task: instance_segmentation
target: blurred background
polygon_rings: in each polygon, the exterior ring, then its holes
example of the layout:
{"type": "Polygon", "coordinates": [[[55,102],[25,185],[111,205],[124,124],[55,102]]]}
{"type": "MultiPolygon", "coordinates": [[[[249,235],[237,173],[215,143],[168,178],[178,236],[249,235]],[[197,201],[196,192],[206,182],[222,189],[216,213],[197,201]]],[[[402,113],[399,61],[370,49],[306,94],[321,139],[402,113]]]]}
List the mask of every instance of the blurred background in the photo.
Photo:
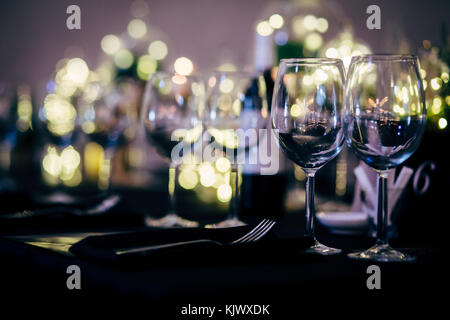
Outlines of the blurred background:
{"type": "MultiPolygon", "coordinates": [[[[60,190],[70,193],[75,190],[107,190],[115,187],[164,189],[167,182],[167,166],[139,134],[137,122],[145,81],[157,70],[175,71],[184,75],[215,70],[254,70],[265,72],[269,104],[272,81],[280,57],[325,57],[342,58],[347,67],[352,55],[371,53],[412,53],[420,56],[429,116],[428,139],[447,141],[450,102],[449,69],[450,56],[447,27],[450,21],[450,1],[426,1],[413,0],[383,1],[349,0],[288,0],[284,1],[262,0],[141,0],[49,1],[3,0],[0,5],[1,48],[0,53],[0,93],[2,190],[26,188],[45,193],[60,190]],[[92,119],[102,119],[102,107],[82,109],[80,101],[97,102],[104,92],[114,97],[115,111],[104,111],[104,122],[98,123],[92,119]],[[375,3],[381,8],[381,30],[370,30],[366,27],[367,7],[375,3]],[[67,30],[67,6],[77,4],[81,10],[81,30],[67,30]]],[[[259,201],[257,207],[280,214],[286,197],[288,210],[303,207],[302,187],[295,187],[290,197],[286,186],[295,186],[295,181],[304,181],[302,171],[281,159],[281,170],[276,176],[263,178],[250,174],[243,179],[242,206],[258,211],[252,197],[263,194],[274,194],[276,204],[259,201]],[[265,184],[257,183],[260,179],[273,179],[265,184]]],[[[177,182],[180,191],[194,193],[197,200],[224,211],[231,196],[227,184],[230,166],[225,159],[219,163],[181,169],[177,182]]],[[[352,170],[358,161],[346,151],[320,172],[318,191],[322,196],[349,202],[353,196],[354,179],[352,170]]],[[[418,166],[427,150],[416,154],[409,163],[418,166]]]]}

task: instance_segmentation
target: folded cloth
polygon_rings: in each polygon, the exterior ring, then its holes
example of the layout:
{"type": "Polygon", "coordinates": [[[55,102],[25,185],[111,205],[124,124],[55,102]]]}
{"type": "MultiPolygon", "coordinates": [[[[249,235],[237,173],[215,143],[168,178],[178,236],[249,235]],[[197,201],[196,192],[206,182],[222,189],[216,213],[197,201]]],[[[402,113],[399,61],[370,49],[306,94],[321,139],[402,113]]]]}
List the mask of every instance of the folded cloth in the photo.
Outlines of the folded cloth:
{"type": "Polygon", "coordinates": [[[279,255],[286,251],[292,253],[292,249],[299,251],[312,245],[312,240],[307,238],[284,238],[277,225],[258,241],[240,244],[231,244],[231,242],[243,236],[255,227],[255,225],[246,225],[248,226],[218,229],[192,228],[163,229],[151,228],[141,231],[121,233],[87,237],[71,246],[70,251],[79,256],[102,260],[123,262],[147,260],[153,262],[157,261],[161,262],[161,258],[179,258],[183,256],[188,256],[213,261],[220,257],[227,257],[239,255],[247,257],[279,255]],[[154,247],[152,250],[138,251],[126,251],[131,248],[154,247]],[[165,245],[182,242],[188,242],[182,245],[170,246],[165,245]],[[201,242],[197,241],[203,239],[213,240],[201,242]]]}

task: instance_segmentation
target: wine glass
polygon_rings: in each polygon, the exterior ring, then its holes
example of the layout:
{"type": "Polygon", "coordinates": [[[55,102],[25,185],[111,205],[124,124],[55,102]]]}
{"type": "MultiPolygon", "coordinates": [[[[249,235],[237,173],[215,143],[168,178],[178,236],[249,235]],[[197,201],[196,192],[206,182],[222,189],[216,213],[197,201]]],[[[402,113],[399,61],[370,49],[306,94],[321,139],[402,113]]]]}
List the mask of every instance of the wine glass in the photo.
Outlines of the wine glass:
{"type": "Polygon", "coordinates": [[[282,59],[278,69],[271,109],[272,124],[282,149],[289,159],[302,168],[306,175],[306,231],[305,236],[312,238],[315,244],[306,251],[325,255],[338,254],[342,250],[329,247],[319,242],[316,238],[314,229],[316,224],[314,197],[314,176],[319,169],[338,155],[342,148],[344,140],[344,134],[341,116],[344,82],[344,70],[342,61],[338,59],[318,58],[305,58],[303,59],[282,59]]]}
{"type": "Polygon", "coordinates": [[[425,128],[426,114],[423,86],[419,71],[419,62],[417,57],[410,55],[365,55],[352,58],[346,86],[344,123],[346,140],[349,147],[357,156],[378,173],[378,203],[377,226],[377,240],[374,246],[364,251],[349,254],[349,258],[379,261],[411,261],[415,258],[392,249],[388,244],[387,229],[388,210],[387,183],[388,171],[398,166],[411,156],[418,147],[425,128]]]}
{"type": "Polygon", "coordinates": [[[215,72],[208,78],[208,90],[205,117],[205,124],[213,146],[220,156],[226,156],[231,164],[231,172],[230,177],[232,188],[228,217],[224,221],[206,227],[232,227],[246,225],[239,218],[239,193],[240,184],[239,179],[241,166],[246,160],[246,153],[260,141],[263,133],[261,129],[265,129],[268,111],[265,82],[262,74],[249,72],[215,72]]]}
{"type": "Polygon", "coordinates": [[[170,227],[194,227],[199,226],[197,222],[187,220],[177,215],[175,199],[176,171],[177,167],[182,161],[182,157],[188,155],[193,150],[195,143],[202,137],[203,129],[201,118],[201,113],[204,106],[204,99],[205,89],[203,81],[195,76],[185,76],[173,73],[157,72],[148,80],[145,90],[143,105],[142,119],[148,140],[155,146],[158,153],[170,163],[168,188],[169,194],[169,208],[167,213],[163,218],[157,219],[146,217],[147,226],[170,227]]]}
{"type": "Polygon", "coordinates": [[[136,122],[138,105],[142,91],[141,87],[137,82],[132,79],[126,78],[118,78],[108,86],[104,87],[101,83],[94,81],[87,84],[82,93],[78,98],[77,107],[79,114],[80,127],[89,140],[99,144],[104,150],[104,156],[100,166],[100,174],[98,178],[98,186],[102,189],[110,189],[111,162],[118,145],[122,142],[125,143],[127,130],[133,129],[136,122]]]}

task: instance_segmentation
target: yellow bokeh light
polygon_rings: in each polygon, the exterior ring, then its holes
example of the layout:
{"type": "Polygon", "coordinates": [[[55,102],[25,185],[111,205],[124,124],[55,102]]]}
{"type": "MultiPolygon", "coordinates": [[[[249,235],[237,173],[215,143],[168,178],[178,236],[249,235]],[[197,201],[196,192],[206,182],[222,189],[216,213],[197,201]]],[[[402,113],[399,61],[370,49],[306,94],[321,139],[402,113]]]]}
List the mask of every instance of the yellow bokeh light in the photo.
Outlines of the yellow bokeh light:
{"type": "Polygon", "coordinates": [[[217,159],[215,163],[216,169],[220,172],[224,173],[230,170],[231,166],[230,161],[226,158],[222,157],[222,158],[217,159]]]}
{"type": "Polygon", "coordinates": [[[438,122],[438,125],[440,129],[445,129],[447,126],[447,120],[444,118],[440,118],[438,122]]]}
{"type": "Polygon", "coordinates": [[[273,33],[273,29],[271,25],[268,21],[262,21],[258,23],[256,27],[256,32],[261,36],[268,36],[272,34],[273,33]]]}
{"type": "Polygon", "coordinates": [[[120,48],[121,47],[121,43],[120,39],[116,36],[112,34],[111,34],[104,36],[101,41],[101,47],[104,52],[110,55],[112,55],[116,53],[120,48]]]}
{"type": "Polygon", "coordinates": [[[222,93],[229,93],[233,90],[234,86],[234,81],[228,78],[227,78],[222,81],[221,82],[219,88],[222,93]]]}
{"type": "Polygon", "coordinates": [[[71,81],[78,85],[83,84],[86,80],[88,77],[89,73],[89,69],[85,61],[80,58],[75,58],[68,61],[67,66],[67,70],[66,72],[67,80],[71,81]]]}
{"type": "Polygon", "coordinates": [[[165,58],[167,56],[168,52],[168,48],[166,44],[162,41],[158,40],[151,42],[148,48],[148,52],[151,57],[156,60],[161,60],[165,58]]]}
{"type": "Polygon", "coordinates": [[[198,182],[198,178],[197,173],[192,170],[186,169],[188,170],[182,170],[179,175],[178,178],[178,182],[181,187],[187,190],[189,190],[193,189],[197,186],[198,182]]]}
{"type": "Polygon", "coordinates": [[[339,52],[334,48],[328,48],[326,51],[326,57],[331,58],[338,58],[339,56],[339,52]]]}
{"type": "Polygon", "coordinates": [[[71,172],[75,170],[79,165],[81,160],[80,155],[73,147],[74,146],[68,146],[68,147],[64,149],[61,153],[60,157],[63,164],[63,167],[64,171],[68,171],[71,172]]]}
{"type": "Polygon", "coordinates": [[[95,123],[91,121],[85,121],[81,126],[82,130],[87,134],[91,134],[91,133],[95,132],[95,123]]]}
{"type": "Polygon", "coordinates": [[[176,59],[174,65],[175,72],[181,75],[188,75],[192,73],[194,69],[194,67],[192,61],[186,57],[180,57],[176,59]]]}
{"type": "Polygon", "coordinates": [[[101,163],[103,163],[104,157],[104,151],[103,147],[98,144],[94,142],[88,142],[84,149],[84,169],[86,173],[87,178],[94,181],[98,179],[100,170],[101,163]]]}
{"type": "Polygon", "coordinates": [[[307,33],[307,29],[304,27],[303,18],[299,16],[297,16],[293,18],[292,23],[292,28],[294,32],[298,35],[303,35],[306,31],[307,33]]]}
{"type": "Polygon", "coordinates": [[[303,23],[306,29],[311,30],[312,30],[316,29],[317,25],[317,18],[313,15],[308,15],[303,19],[303,23]]]}
{"type": "Polygon", "coordinates": [[[52,147],[49,147],[47,153],[44,157],[42,163],[43,169],[49,174],[54,177],[58,177],[60,173],[62,168],[62,164],[59,156],[57,153],[56,148],[52,147]]]}
{"type": "Polygon", "coordinates": [[[207,171],[200,175],[200,182],[202,186],[207,187],[213,186],[215,182],[215,174],[214,170],[210,171],[207,171]]]}
{"type": "Polygon", "coordinates": [[[318,19],[317,20],[317,24],[316,28],[319,32],[324,33],[328,30],[328,21],[324,18],[320,18],[318,19]]]}
{"type": "Polygon", "coordinates": [[[275,29],[277,29],[281,28],[284,24],[284,20],[282,16],[278,14],[273,14],[269,19],[270,26],[275,29]]]}
{"type": "Polygon", "coordinates": [[[314,33],[310,33],[305,39],[305,48],[311,51],[315,51],[319,49],[322,46],[323,40],[321,35],[317,33],[313,32],[314,33]]]}
{"type": "Polygon", "coordinates": [[[441,79],[436,77],[436,78],[431,79],[430,86],[431,84],[431,88],[435,91],[438,91],[441,87],[442,83],[442,80],[441,79]]]}
{"type": "Polygon", "coordinates": [[[115,54],[114,58],[114,62],[117,67],[121,69],[126,69],[130,68],[133,63],[134,59],[133,55],[130,51],[125,49],[121,49],[115,54]]]}
{"type": "Polygon", "coordinates": [[[50,132],[62,136],[67,134],[71,132],[74,128],[74,122],[77,114],[75,108],[67,100],[62,97],[55,94],[48,94],[44,100],[44,106],[43,108],[44,114],[47,120],[47,126],[50,132]]]}
{"type": "Polygon", "coordinates": [[[127,30],[131,37],[138,39],[138,38],[142,38],[147,32],[147,27],[145,23],[145,22],[140,19],[133,19],[128,25],[128,26],[127,30]]]}
{"type": "Polygon", "coordinates": [[[445,72],[444,71],[441,75],[441,79],[445,82],[443,83],[448,83],[449,79],[449,73],[445,72]]]}
{"type": "Polygon", "coordinates": [[[290,112],[291,116],[296,118],[299,117],[303,117],[307,114],[308,110],[308,108],[303,104],[293,104],[291,107],[290,112]]]}
{"type": "Polygon", "coordinates": [[[143,80],[148,80],[149,76],[155,72],[156,72],[157,68],[157,63],[155,59],[154,59],[149,55],[143,55],[138,59],[137,66],[137,73],[139,77],[143,80]]]}
{"type": "Polygon", "coordinates": [[[59,180],[63,181],[65,185],[72,187],[78,185],[82,179],[79,167],[81,158],[79,153],[71,146],[67,146],[59,156],[55,147],[48,147],[47,152],[42,161],[42,165],[44,172],[44,177],[49,184],[57,184],[59,180]]]}
{"type": "Polygon", "coordinates": [[[232,190],[229,184],[223,184],[219,186],[217,190],[217,196],[219,201],[224,202],[228,202],[231,198],[232,194],[232,190]]]}
{"type": "Polygon", "coordinates": [[[439,114],[441,112],[442,108],[442,99],[439,97],[435,97],[433,100],[432,104],[431,111],[433,114],[439,114]]]}
{"type": "Polygon", "coordinates": [[[393,111],[396,113],[400,113],[401,111],[401,107],[398,105],[394,105],[393,107],[393,111]]]}
{"type": "Polygon", "coordinates": [[[209,174],[214,173],[214,169],[212,165],[208,162],[202,162],[198,167],[198,171],[200,174],[201,175],[205,175],[209,174]]]}
{"type": "Polygon", "coordinates": [[[308,86],[313,84],[314,80],[314,78],[313,77],[309,75],[306,75],[304,76],[302,81],[304,85],[308,86]]]}

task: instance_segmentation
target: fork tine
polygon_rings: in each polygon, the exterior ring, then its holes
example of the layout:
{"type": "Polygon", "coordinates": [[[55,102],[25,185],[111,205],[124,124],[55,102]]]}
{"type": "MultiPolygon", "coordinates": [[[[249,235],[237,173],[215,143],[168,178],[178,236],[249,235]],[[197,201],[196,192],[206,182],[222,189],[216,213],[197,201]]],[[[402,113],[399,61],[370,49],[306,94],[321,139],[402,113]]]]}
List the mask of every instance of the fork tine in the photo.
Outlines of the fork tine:
{"type": "Polygon", "coordinates": [[[238,243],[243,240],[250,236],[254,233],[258,231],[262,224],[265,224],[268,219],[263,219],[259,224],[250,231],[240,238],[231,242],[231,244],[235,244],[238,243]]]}
{"type": "Polygon", "coordinates": [[[261,228],[256,232],[249,237],[239,243],[245,243],[257,241],[259,239],[263,236],[271,229],[275,222],[271,220],[268,220],[268,223],[265,224],[264,227],[261,228]]]}
{"type": "Polygon", "coordinates": [[[269,226],[267,226],[266,230],[263,232],[258,236],[252,240],[254,242],[258,240],[265,235],[271,230],[275,223],[275,221],[272,221],[269,226]]]}
{"type": "Polygon", "coordinates": [[[264,231],[266,227],[270,222],[270,220],[266,220],[263,225],[260,226],[260,228],[251,234],[250,234],[246,237],[237,243],[243,243],[247,242],[253,238],[254,237],[260,234],[260,232],[264,231]]]}

